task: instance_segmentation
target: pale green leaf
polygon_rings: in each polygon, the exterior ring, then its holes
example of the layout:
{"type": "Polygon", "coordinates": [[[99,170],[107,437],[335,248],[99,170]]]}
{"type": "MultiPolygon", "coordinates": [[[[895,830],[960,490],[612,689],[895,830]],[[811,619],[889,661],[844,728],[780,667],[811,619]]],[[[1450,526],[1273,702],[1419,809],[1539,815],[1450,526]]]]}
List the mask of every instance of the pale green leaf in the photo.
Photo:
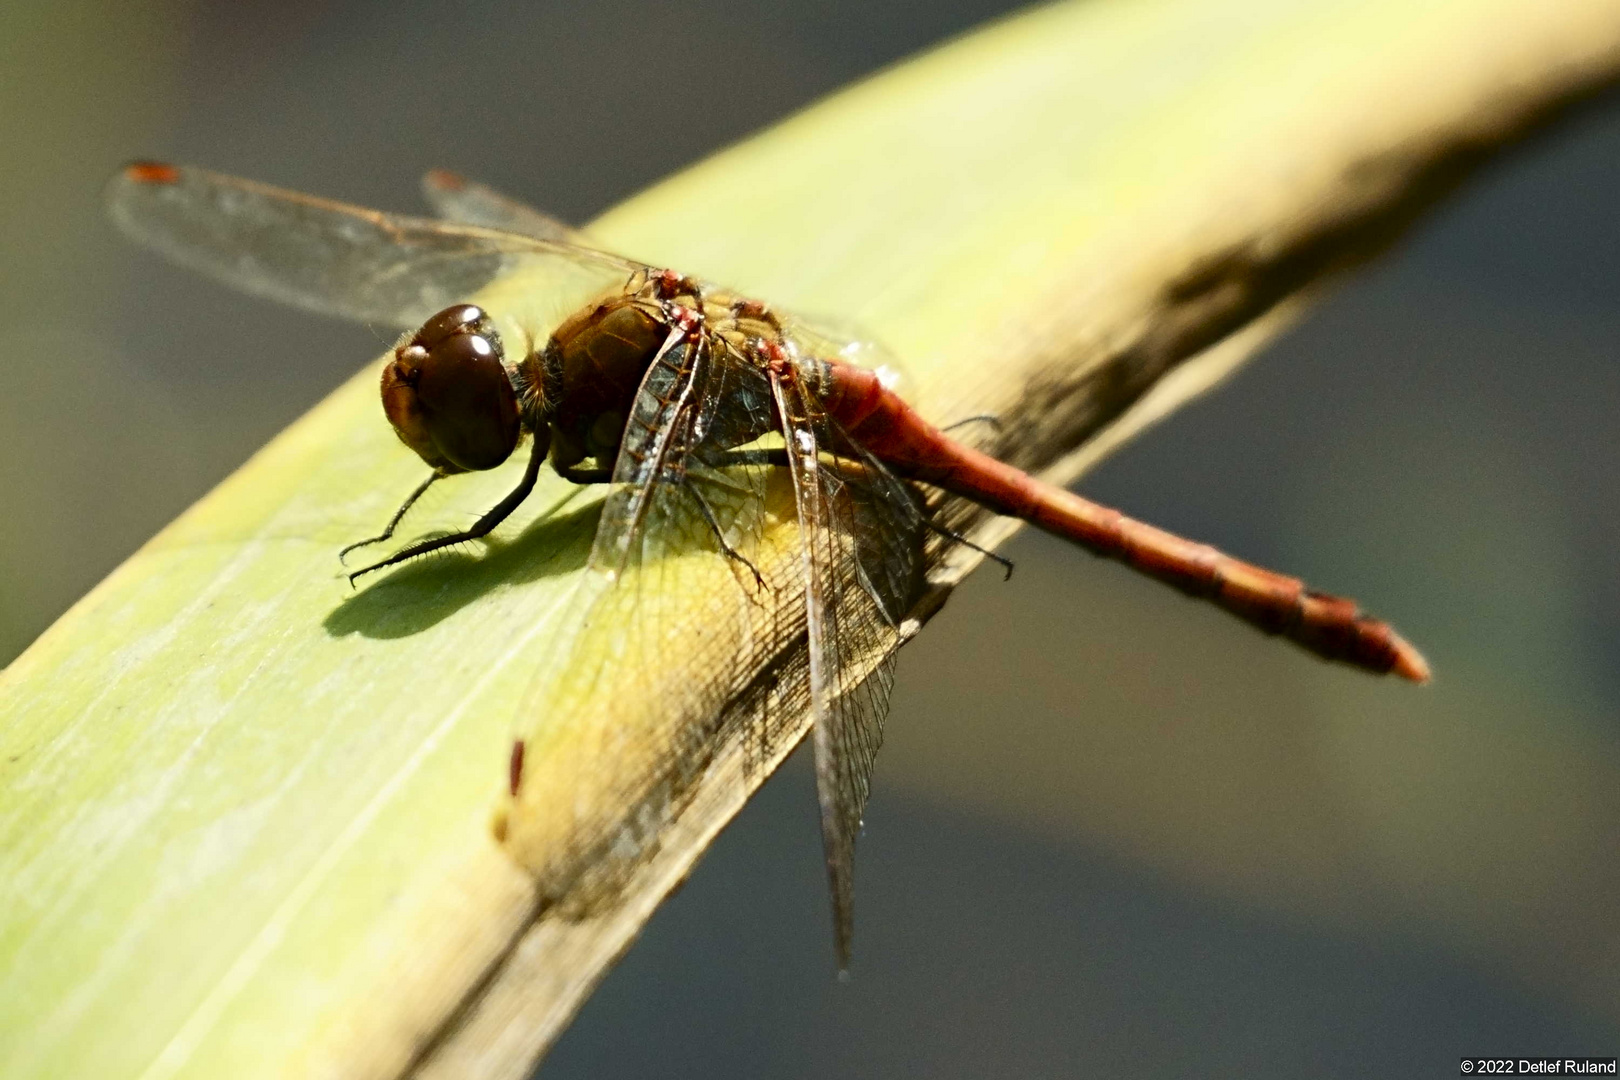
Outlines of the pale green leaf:
{"type": "MultiPolygon", "coordinates": [[[[0,677],[0,1047],[7,1077],[520,1076],[711,838],[803,734],[805,714],[790,688],[800,643],[785,638],[767,678],[716,721],[709,770],[608,904],[537,911],[532,883],[491,837],[516,707],[539,659],[573,649],[578,628],[555,616],[591,539],[592,509],[581,503],[540,522],[566,486],[549,481],[486,549],[406,569],[354,595],[333,562],[336,548],[373,530],[422,470],[380,417],[372,366],[289,429],[84,598],[0,677]]],[[[1011,456],[1063,479],[1235,365],[1288,317],[1323,275],[1372,253],[1486,153],[1611,80],[1620,61],[1620,18],[1601,0],[1319,0],[1095,0],[1034,10],[881,75],[635,198],[590,227],[609,247],[729,284],[790,309],[852,321],[900,355],[919,405],[936,420],[992,410],[1009,419],[1011,456]]],[[[509,472],[459,483],[445,520],[486,503],[512,480],[509,472]]],[[[618,703],[653,724],[624,753],[659,754],[658,699],[618,703]]],[[[606,752],[579,762],[608,791],[618,760],[606,752]]],[[[936,568],[930,612],[970,562],[936,568]]],[[[673,644],[670,671],[723,661],[673,644]]]]}

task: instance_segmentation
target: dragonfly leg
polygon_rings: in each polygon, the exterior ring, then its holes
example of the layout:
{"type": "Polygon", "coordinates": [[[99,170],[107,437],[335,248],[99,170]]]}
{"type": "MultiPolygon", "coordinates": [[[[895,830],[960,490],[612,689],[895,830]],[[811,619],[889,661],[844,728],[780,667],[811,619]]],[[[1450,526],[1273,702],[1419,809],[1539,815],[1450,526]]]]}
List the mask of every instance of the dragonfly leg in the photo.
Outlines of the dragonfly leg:
{"type": "Polygon", "coordinates": [[[612,482],[613,470],[607,467],[585,468],[575,465],[557,469],[558,473],[565,479],[575,484],[584,485],[612,482]]]}
{"type": "Polygon", "coordinates": [[[1004,568],[1004,580],[1010,580],[1014,569],[1013,562],[975,543],[964,535],[925,517],[922,522],[926,528],[955,543],[968,548],[997,563],[1004,568]]]}
{"type": "Polygon", "coordinates": [[[789,463],[785,449],[778,448],[739,450],[728,451],[714,462],[717,468],[727,468],[735,466],[754,466],[763,465],[778,468],[787,468],[789,463]]]}
{"type": "Polygon", "coordinates": [[[510,515],[532,490],[536,482],[540,467],[546,456],[547,448],[543,440],[536,440],[529,462],[517,487],[497,504],[483,515],[466,531],[416,542],[380,562],[363,568],[349,575],[351,586],[360,576],[448,547],[485,536],[510,515]]]}
{"type": "Polygon", "coordinates": [[[346,555],[360,548],[389,540],[404,516],[433,483],[447,475],[436,469],[415,489],[407,497],[392,516],[381,534],[346,546],[339,553],[340,563],[346,562],[346,555]]]}
{"type": "Polygon", "coordinates": [[[770,327],[779,335],[785,333],[785,328],[776,314],[761,301],[745,298],[740,298],[733,302],[730,309],[734,319],[746,319],[761,322],[770,327]]]}
{"type": "Polygon", "coordinates": [[[997,433],[1001,431],[1003,426],[999,417],[993,414],[977,414],[956,421],[941,428],[941,432],[950,432],[962,427],[976,423],[984,423],[997,433]]]}
{"type": "Polygon", "coordinates": [[[655,298],[661,301],[668,301],[680,296],[689,296],[701,310],[704,300],[704,290],[702,284],[692,278],[669,269],[650,273],[643,288],[648,289],[655,298]]]}
{"type": "Polygon", "coordinates": [[[683,476],[677,483],[692,496],[715,537],[722,554],[728,559],[746,568],[752,575],[757,586],[761,589],[767,588],[765,581],[756,566],[727,542],[714,513],[708,502],[689,478],[683,476]]]}

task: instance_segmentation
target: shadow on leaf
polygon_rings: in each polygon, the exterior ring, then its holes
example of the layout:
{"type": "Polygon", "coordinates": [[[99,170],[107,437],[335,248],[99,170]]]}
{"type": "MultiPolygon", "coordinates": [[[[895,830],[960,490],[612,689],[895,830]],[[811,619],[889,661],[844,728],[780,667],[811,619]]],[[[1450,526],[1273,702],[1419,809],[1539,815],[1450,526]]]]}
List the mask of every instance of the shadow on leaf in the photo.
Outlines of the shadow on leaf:
{"type": "Polygon", "coordinates": [[[408,563],[385,575],[336,607],[322,623],[328,635],[341,636],[356,633],[376,639],[402,638],[424,631],[500,586],[518,584],[577,571],[585,565],[600,515],[600,503],[538,519],[508,543],[496,539],[483,541],[484,552],[475,554],[455,548],[408,563]]]}

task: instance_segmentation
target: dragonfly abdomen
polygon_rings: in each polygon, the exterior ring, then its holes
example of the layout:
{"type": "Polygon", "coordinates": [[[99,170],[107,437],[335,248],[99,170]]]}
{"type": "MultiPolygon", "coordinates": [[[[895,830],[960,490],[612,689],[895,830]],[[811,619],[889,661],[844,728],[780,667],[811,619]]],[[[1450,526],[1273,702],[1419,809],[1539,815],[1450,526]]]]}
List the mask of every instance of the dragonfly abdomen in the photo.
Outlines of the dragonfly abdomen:
{"type": "Polygon", "coordinates": [[[1302,581],[1238,560],[1209,545],[1191,541],[1059,488],[958,442],[931,425],[868,370],[829,361],[823,389],[823,406],[858,442],[897,473],[968,498],[997,513],[1015,517],[1217,605],[1269,633],[1279,634],[1327,659],[1342,661],[1379,673],[1394,673],[1416,682],[1427,682],[1431,672],[1421,654],[1384,622],[1363,614],[1356,602],[1309,589],[1302,581]]]}
{"type": "Polygon", "coordinates": [[[1209,545],[1191,541],[1054,487],[1043,494],[1030,521],[1044,530],[1074,540],[1101,555],[1115,557],[1140,572],[1212,602],[1268,633],[1279,634],[1327,659],[1343,661],[1379,673],[1395,673],[1416,682],[1426,682],[1431,675],[1425,659],[1387,623],[1364,614],[1355,601],[1310,589],[1303,581],[1239,560],[1209,545]]]}

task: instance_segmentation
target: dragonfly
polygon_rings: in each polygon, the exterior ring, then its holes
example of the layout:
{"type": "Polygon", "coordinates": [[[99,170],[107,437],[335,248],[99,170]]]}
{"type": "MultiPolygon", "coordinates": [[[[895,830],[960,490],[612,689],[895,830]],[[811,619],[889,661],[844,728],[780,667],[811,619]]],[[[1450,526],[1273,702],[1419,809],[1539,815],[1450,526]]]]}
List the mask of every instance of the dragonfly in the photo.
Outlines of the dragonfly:
{"type": "MultiPolygon", "coordinates": [[[[123,169],[108,186],[109,213],[129,235],[193,269],[250,292],[308,309],[404,330],[381,371],[381,404],[399,439],[430,470],[378,534],[344,548],[343,555],[389,541],[424,491],[452,477],[501,467],[528,441],[527,462],[513,490],[463,531],[420,538],[352,574],[351,580],[488,535],[530,495],[545,464],[567,481],[606,488],[586,570],[585,622],[639,627],[613,645],[622,662],[649,670],[660,664],[660,585],[694,557],[724,568],[743,618],[784,617],[804,638],[817,789],[839,964],[848,967],[853,920],[853,858],[892,685],[893,655],[923,583],[926,538],[972,544],[940,522],[940,499],[953,496],[1020,520],[1177,588],[1327,659],[1421,683],[1431,672],[1419,651],[1357,604],[1106,508],[998,460],[918,414],[880,370],[855,361],[860,342],[706,281],[599,249],[585,234],[494,190],[445,171],[429,172],[423,187],[438,219],[374,211],[191,167],[140,161],[123,169]],[[474,296],[521,270],[540,284],[518,316],[474,296]],[[796,524],[796,557],[771,561],[773,536],[783,517],[796,524]]],[[[515,808],[521,807],[543,747],[520,735],[512,744],[506,783],[515,808]]],[[[724,682],[680,692],[717,714],[737,688],[724,682]]],[[[674,774],[692,774],[702,751],[691,743],[671,748],[674,774]]],[[[575,852],[563,882],[616,842],[608,833],[593,852],[575,852]]],[[[561,677],[590,680],[564,657],[561,677]]]]}

